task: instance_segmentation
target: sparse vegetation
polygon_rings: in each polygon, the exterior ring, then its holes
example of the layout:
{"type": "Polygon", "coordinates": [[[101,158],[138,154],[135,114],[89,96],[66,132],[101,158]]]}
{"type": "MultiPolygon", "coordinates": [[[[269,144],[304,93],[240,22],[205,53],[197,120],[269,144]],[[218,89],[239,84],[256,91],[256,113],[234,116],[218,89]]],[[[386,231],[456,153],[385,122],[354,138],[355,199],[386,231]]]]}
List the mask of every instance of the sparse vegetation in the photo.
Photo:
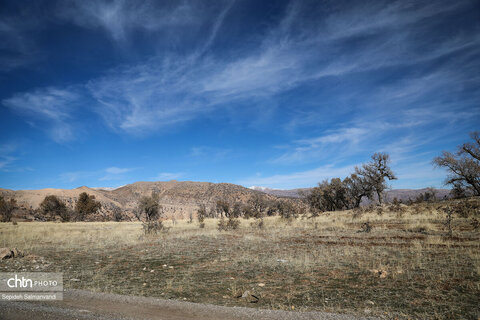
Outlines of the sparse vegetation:
{"type": "Polygon", "coordinates": [[[113,212],[113,217],[114,221],[119,222],[124,220],[124,216],[123,216],[121,208],[115,206],[112,210],[113,212]]]}
{"type": "Polygon", "coordinates": [[[205,227],[201,229],[185,220],[178,220],[174,227],[171,220],[164,221],[165,227],[171,227],[172,232],[144,238],[141,223],[126,222],[64,223],[40,223],[0,224],[0,246],[17,247],[28,254],[23,260],[0,261],[1,271],[31,270],[44,271],[64,271],[65,287],[133,295],[140,295],[228,305],[280,309],[315,310],[381,317],[388,319],[429,318],[450,319],[475,319],[478,314],[478,300],[480,296],[480,235],[472,224],[472,218],[480,216],[470,209],[480,205],[480,198],[467,199],[404,205],[405,212],[400,218],[392,206],[383,206],[383,215],[377,215],[375,206],[354,209],[363,213],[355,218],[351,210],[328,212],[308,220],[292,219],[287,225],[280,216],[264,217],[265,228],[261,231],[250,226],[251,221],[241,219],[235,232],[218,232],[217,227],[219,219],[204,218],[205,227]],[[452,236],[446,238],[445,211],[446,206],[467,208],[472,213],[466,218],[455,212],[451,222],[452,236]],[[252,304],[237,297],[247,290],[258,297],[258,303],[252,304]]]}
{"type": "Polygon", "coordinates": [[[380,204],[382,204],[383,192],[387,188],[386,179],[391,180],[397,179],[389,166],[389,155],[385,153],[375,153],[372,157],[371,162],[355,168],[355,172],[343,180],[338,178],[334,178],[329,181],[325,180],[316,187],[312,189],[310,193],[306,195],[306,201],[310,206],[310,210],[313,216],[317,216],[320,213],[326,211],[345,210],[359,207],[363,198],[366,197],[372,200],[375,193],[380,204]]]}
{"type": "MultiPolygon", "coordinates": [[[[395,197],[391,203],[382,203],[387,180],[396,179],[389,166],[388,154],[376,153],[369,162],[343,180],[336,178],[322,182],[302,199],[268,198],[257,192],[242,201],[226,197],[208,203],[200,202],[197,211],[198,227],[193,224],[193,211],[188,211],[187,220],[177,221],[174,216],[162,221],[164,211],[157,192],[140,198],[135,214],[141,223],[92,223],[96,231],[87,230],[87,223],[65,224],[62,230],[54,224],[46,223],[40,228],[32,222],[34,232],[26,232],[27,225],[0,224],[3,246],[22,246],[23,250],[43,255],[45,263],[26,259],[20,265],[1,261],[0,268],[9,271],[19,270],[64,271],[68,277],[81,280],[66,283],[66,287],[183,299],[229,305],[245,305],[249,300],[238,300],[247,291],[255,298],[255,306],[278,309],[317,310],[396,318],[474,318],[478,316],[478,301],[480,297],[480,240],[479,235],[480,197],[469,197],[466,185],[454,184],[463,198],[438,201],[433,187],[414,199],[403,203],[395,197]],[[371,200],[370,205],[359,207],[365,197],[371,200]],[[113,274],[126,280],[122,282],[111,281],[113,274]],[[176,231],[158,235],[159,231],[172,229],[176,231]],[[47,241],[44,234],[53,235],[47,241]],[[67,231],[70,239],[64,242],[67,231]]],[[[52,221],[59,217],[65,222],[72,214],[63,201],[54,196],[47,196],[38,210],[52,221]]],[[[84,218],[100,209],[94,198],[84,192],[76,203],[77,219],[84,218]]],[[[112,207],[114,220],[123,221],[121,209],[112,207]]]]}

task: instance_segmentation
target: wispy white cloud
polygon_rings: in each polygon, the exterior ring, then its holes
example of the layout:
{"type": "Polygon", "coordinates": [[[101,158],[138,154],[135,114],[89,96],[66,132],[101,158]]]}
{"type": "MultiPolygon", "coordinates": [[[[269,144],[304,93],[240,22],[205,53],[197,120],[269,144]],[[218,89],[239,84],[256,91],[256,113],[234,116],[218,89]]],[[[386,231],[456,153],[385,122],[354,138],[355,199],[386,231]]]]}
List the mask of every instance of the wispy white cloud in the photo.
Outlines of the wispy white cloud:
{"type": "MultiPolygon", "coordinates": [[[[94,96],[103,106],[98,110],[111,127],[132,133],[155,131],[165,127],[191,120],[225,107],[238,100],[255,99],[272,96],[306,82],[333,76],[338,77],[346,74],[407,64],[413,64],[434,59],[466,46],[478,45],[478,36],[463,36],[441,41],[434,52],[426,54],[418,48],[419,43],[412,34],[396,25],[414,24],[421,30],[433,27],[420,20],[454,9],[461,6],[428,5],[404,6],[398,2],[380,11],[369,7],[367,14],[358,16],[369,18],[353,18],[359,14],[352,10],[340,15],[330,15],[327,31],[322,30],[322,22],[311,22],[307,28],[303,26],[300,17],[307,8],[297,4],[290,6],[283,20],[266,34],[257,48],[250,50],[247,54],[221,60],[208,56],[198,59],[197,51],[190,56],[172,56],[160,59],[152,59],[144,63],[115,70],[104,77],[90,82],[88,86],[94,96]],[[346,50],[341,39],[354,36],[377,37],[373,40],[360,42],[358,50],[346,50]],[[379,33],[385,28],[392,29],[387,38],[379,33]],[[372,21],[382,22],[373,25],[372,21]],[[344,26],[345,22],[353,25],[344,26]]],[[[209,39],[215,38],[218,28],[214,27],[209,39]]],[[[215,26],[219,25],[224,18],[221,13],[215,26]]],[[[403,87],[403,95],[407,94],[407,88],[403,87]]],[[[422,79],[426,84],[428,79],[422,79]]]]}
{"type": "Polygon", "coordinates": [[[43,54],[38,50],[35,39],[31,36],[37,31],[42,28],[41,21],[32,11],[28,6],[22,6],[17,15],[0,14],[0,72],[8,72],[14,69],[28,65],[43,58],[43,54]]]}
{"type": "Polygon", "coordinates": [[[78,180],[83,178],[83,179],[91,177],[91,176],[96,174],[95,172],[83,171],[73,171],[71,172],[66,172],[62,173],[59,175],[59,179],[63,182],[75,182],[78,180]]]}
{"type": "Polygon", "coordinates": [[[155,180],[162,181],[175,180],[184,176],[184,173],[182,172],[164,172],[160,173],[155,177],[152,179],[155,180]]]}
{"type": "Polygon", "coordinates": [[[114,167],[110,167],[106,169],[105,168],[105,172],[112,174],[120,174],[132,171],[133,170],[135,169],[131,168],[122,168],[114,167]]]}
{"type": "Polygon", "coordinates": [[[339,129],[332,132],[328,132],[322,136],[298,140],[294,142],[293,146],[284,146],[283,148],[288,150],[286,152],[271,161],[272,163],[283,164],[301,163],[307,161],[316,161],[327,158],[332,159],[337,158],[336,154],[340,154],[344,157],[352,154],[356,150],[360,150],[360,142],[363,142],[371,133],[367,128],[353,127],[349,127],[347,128],[339,129]]]}
{"type": "MultiPolygon", "coordinates": [[[[347,8],[334,8],[325,19],[304,19],[312,9],[310,5],[299,2],[292,2],[282,19],[259,37],[258,45],[228,57],[220,57],[209,54],[208,48],[212,46],[219,33],[233,2],[223,2],[220,10],[216,9],[216,15],[206,39],[189,53],[180,54],[171,52],[134,64],[127,64],[111,70],[102,77],[91,79],[86,85],[90,93],[98,103],[95,110],[113,130],[142,136],[229,108],[237,102],[258,102],[305,83],[328,77],[340,77],[348,74],[408,64],[412,65],[434,59],[469,46],[478,47],[479,37],[472,34],[462,34],[438,40],[434,50],[424,51],[423,44],[411,30],[421,33],[436,27],[428,18],[463,8],[469,1],[459,1],[454,4],[436,3],[405,4],[401,2],[394,2],[385,6],[375,2],[347,8]],[[348,41],[357,41],[355,50],[345,50],[348,41]]],[[[211,10],[207,15],[204,6],[192,3],[178,3],[161,6],[154,2],[147,1],[137,4],[116,0],[107,2],[97,1],[75,1],[59,7],[58,14],[68,20],[86,28],[104,28],[116,40],[123,41],[132,30],[156,30],[167,29],[173,32],[174,26],[199,23],[203,25],[212,15],[211,10]]],[[[305,123],[298,118],[286,125],[305,123]]],[[[408,94],[405,85],[397,97],[408,94]]],[[[263,103],[257,112],[264,112],[268,104],[263,103]]],[[[419,87],[411,85],[412,91],[419,87]]]]}
{"type": "Polygon", "coordinates": [[[136,168],[124,168],[114,167],[110,167],[105,169],[104,169],[102,173],[106,173],[101,177],[97,179],[100,181],[117,180],[123,179],[124,178],[126,173],[136,170],[136,168]]]}
{"type": "Polygon", "coordinates": [[[9,171],[11,168],[12,163],[18,158],[13,155],[17,150],[17,145],[10,143],[6,143],[8,144],[4,144],[0,145],[0,171],[9,171]]]}
{"type": "Polygon", "coordinates": [[[98,28],[102,29],[116,41],[124,42],[135,31],[158,31],[165,28],[192,25],[197,24],[199,15],[197,10],[202,9],[192,3],[186,2],[176,2],[174,6],[165,2],[161,3],[154,1],[146,1],[136,2],[120,0],[105,1],[85,0],[80,1],[62,1],[55,12],[58,16],[68,21],[72,21],[79,26],[94,29],[98,28]]]}
{"type": "Polygon", "coordinates": [[[336,177],[344,178],[353,172],[354,167],[353,165],[340,167],[336,167],[333,165],[326,165],[310,170],[303,171],[285,174],[278,174],[265,177],[260,176],[256,176],[241,180],[237,182],[245,186],[261,186],[280,189],[289,189],[305,187],[312,187],[324,180],[336,177]]]}
{"type": "Polygon", "coordinates": [[[75,88],[68,88],[62,89],[51,87],[47,87],[30,92],[18,93],[7,99],[2,100],[2,104],[16,113],[29,119],[34,123],[40,121],[47,124],[49,135],[57,142],[61,143],[73,140],[75,136],[74,130],[72,126],[72,114],[78,105],[80,97],[75,88]]]}
{"type": "Polygon", "coordinates": [[[86,171],[77,171],[67,172],[61,173],[59,177],[61,181],[68,182],[77,182],[92,179],[99,181],[103,181],[120,180],[125,178],[125,174],[133,171],[138,168],[128,168],[110,167],[107,168],[98,170],[86,171]]]}
{"type": "Polygon", "coordinates": [[[207,157],[210,160],[219,160],[223,159],[227,156],[233,151],[229,149],[228,149],[206,146],[195,146],[197,147],[192,147],[190,150],[190,156],[196,158],[203,158],[207,157]]]}

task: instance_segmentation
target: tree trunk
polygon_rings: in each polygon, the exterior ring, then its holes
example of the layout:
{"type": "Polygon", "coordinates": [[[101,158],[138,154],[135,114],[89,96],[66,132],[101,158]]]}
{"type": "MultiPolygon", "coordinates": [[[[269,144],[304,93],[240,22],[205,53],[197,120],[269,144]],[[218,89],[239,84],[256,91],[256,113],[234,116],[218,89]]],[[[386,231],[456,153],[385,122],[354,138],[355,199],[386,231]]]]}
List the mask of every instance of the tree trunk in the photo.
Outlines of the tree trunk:
{"type": "Polygon", "coordinates": [[[377,191],[378,200],[380,205],[382,204],[382,192],[377,191]]]}

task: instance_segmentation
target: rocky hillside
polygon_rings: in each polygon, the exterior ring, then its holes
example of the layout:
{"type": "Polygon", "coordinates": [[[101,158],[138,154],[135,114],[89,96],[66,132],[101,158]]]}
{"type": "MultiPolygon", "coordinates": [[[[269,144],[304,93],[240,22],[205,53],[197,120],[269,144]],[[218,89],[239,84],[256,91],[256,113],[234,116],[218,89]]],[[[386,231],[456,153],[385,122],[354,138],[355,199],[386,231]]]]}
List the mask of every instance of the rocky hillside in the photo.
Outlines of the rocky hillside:
{"type": "Polygon", "coordinates": [[[253,186],[248,189],[259,191],[262,192],[279,197],[294,198],[300,198],[302,197],[309,192],[311,188],[285,189],[287,190],[277,189],[273,189],[265,187],[261,187],[253,186]]]}
{"type": "Polygon", "coordinates": [[[255,194],[259,194],[267,200],[275,199],[276,197],[237,185],[225,183],[191,182],[167,181],[169,182],[137,182],[112,190],[85,187],[85,186],[70,190],[60,189],[22,190],[17,191],[5,189],[0,189],[0,194],[6,198],[14,198],[23,210],[36,209],[47,195],[55,195],[65,202],[70,208],[74,207],[80,193],[85,192],[96,197],[102,204],[101,216],[111,217],[114,208],[118,207],[128,216],[132,218],[139,199],[143,196],[147,196],[157,191],[160,197],[160,202],[164,209],[166,217],[174,217],[178,219],[189,217],[190,213],[195,213],[198,208],[199,204],[205,204],[208,208],[214,206],[217,200],[225,200],[232,203],[237,202],[245,203],[255,194]]]}

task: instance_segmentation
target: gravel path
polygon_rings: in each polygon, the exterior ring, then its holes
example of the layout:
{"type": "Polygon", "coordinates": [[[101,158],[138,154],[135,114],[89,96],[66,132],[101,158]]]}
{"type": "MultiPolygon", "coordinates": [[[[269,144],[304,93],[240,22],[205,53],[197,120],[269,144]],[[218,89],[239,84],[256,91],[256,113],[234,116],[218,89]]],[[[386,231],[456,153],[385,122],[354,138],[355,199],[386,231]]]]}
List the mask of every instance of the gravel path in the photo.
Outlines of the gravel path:
{"type": "Polygon", "coordinates": [[[318,312],[295,312],[266,310],[238,307],[227,307],[170,300],[164,300],[146,297],[128,296],[100,293],[96,293],[80,290],[70,290],[64,292],[64,300],[52,302],[26,302],[0,301],[0,320],[36,319],[41,320],[93,319],[98,320],[125,319],[156,319],[169,320],[192,319],[207,320],[247,319],[256,320],[263,319],[268,320],[311,319],[334,320],[344,320],[377,319],[375,318],[360,318],[346,315],[318,312]]]}

